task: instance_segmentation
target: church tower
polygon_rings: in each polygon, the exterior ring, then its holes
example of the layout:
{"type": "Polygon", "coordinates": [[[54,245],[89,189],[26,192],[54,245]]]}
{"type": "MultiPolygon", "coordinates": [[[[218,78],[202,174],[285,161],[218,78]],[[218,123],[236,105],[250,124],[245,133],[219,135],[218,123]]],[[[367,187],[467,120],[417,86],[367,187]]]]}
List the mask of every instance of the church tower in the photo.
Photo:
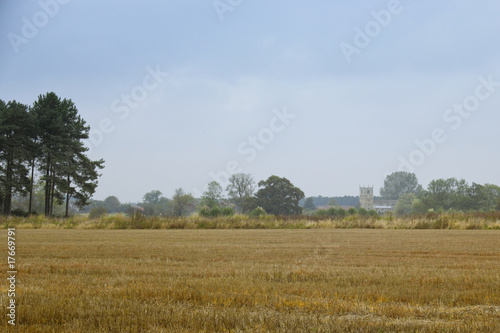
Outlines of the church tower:
{"type": "Polygon", "coordinates": [[[363,208],[367,210],[371,210],[374,209],[373,192],[373,187],[368,187],[360,186],[360,204],[361,208],[363,208]]]}

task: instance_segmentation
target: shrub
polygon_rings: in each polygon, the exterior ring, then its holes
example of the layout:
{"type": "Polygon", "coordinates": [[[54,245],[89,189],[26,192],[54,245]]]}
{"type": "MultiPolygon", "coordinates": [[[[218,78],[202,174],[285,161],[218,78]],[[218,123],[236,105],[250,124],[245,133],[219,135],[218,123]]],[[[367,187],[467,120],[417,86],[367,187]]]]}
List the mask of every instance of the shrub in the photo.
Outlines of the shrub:
{"type": "Polygon", "coordinates": [[[328,216],[328,211],[323,209],[320,209],[316,211],[315,214],[317,216],[328,216]]]}
{"type": "Polygon", "coordinates": [[[347,212],[349,216],[350,215],[355,215],[356,213],[356,209],[354,207],[350,207],[352,208],[349,208],[347,212]]]}
{"type": "Polygon", "coordinates": [[[341,217],[345,217],[347,213],[346,210],[342,209],[344,208],[339,207],[337,210],[337,216],[341,217]]]}
{"type": "Polygon", "coordinates": [[[92,209],[89,213],[89,218],[92,219],[96,219],[101,217],[105,215],[106,215],[107,211],[105,207],[99,206],[101,207],[96,207],[92,209]]]}
{"type": "Polygon", "coordinates": [[[200,216],[205,217],[209,217],[211,212],[209,207],[208,206],[204,206],[200,209],[199,214],[200,216]]]}
{"type": "Polygon", "coordinates": [[[11,215],[16,216],[23,217],[27,217],[28,215],[29,214],[21,209],[17,208],[18,209],[15,209],[11,211],[11,215]]]}
{"type": "Polygon", "coordinates": [[[215,217],[220,216],[222,211],[221,210],[218,206],[214,206],[210,211],[210,216],[215,217]]]}
{"type": "Polygon", "coordinates": [[[364,208],[359,208],[358,213],[361,216],[366,216],[368,215],[368,211],[364,208]]]}
{"type": "Polygon", "coordinates": [[[334,207],[332,207],[327,210],[329,211],[327,211],[329,216],[335,216],[339,215],[337,213],[337,209],[334,207]]]}
{"type": "Polygon", "coordinates": [[[256,217],[263,216],[267,215],[266,211],[261,207],[257,207],[251,211],[249,215],[252,217],[256,217]]]}
{"type": "Polygon", "coordinates": [[[230,207],[224,207],[221,212],[223,216],[233,216],[234,214],[234,210],[230,207]]]}

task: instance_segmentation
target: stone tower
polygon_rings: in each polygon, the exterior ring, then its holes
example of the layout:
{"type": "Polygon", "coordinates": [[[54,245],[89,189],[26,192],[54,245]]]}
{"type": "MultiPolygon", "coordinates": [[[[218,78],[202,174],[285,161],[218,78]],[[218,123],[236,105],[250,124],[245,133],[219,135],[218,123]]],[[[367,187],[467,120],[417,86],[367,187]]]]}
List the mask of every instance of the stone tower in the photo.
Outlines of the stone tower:
{"type": "Polygon", "coordinates": [[[374,209],[373,192],[373,187],[368,187],[360,186],[360,206],[365,209],[370,210],[374,209]]]}

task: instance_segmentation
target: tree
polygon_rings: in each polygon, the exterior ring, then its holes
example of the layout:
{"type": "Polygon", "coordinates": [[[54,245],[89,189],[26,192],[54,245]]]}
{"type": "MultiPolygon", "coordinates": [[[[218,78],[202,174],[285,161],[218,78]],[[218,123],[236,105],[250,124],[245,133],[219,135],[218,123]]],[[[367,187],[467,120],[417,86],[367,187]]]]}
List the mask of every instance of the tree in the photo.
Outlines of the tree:
{"type": "Polygon", "coordinates": [[[69,157],[63,164],[67,167],[61,169],[65,176],[65,182],[59,185],[60,192],[65,193],[65,200],[66,204],[65,213],[65,217],[69,216],[69,204],[71,199],[73,199],[76,206],[81,209],[85,206],[92,196],[97,186],[97,180],[100,175],[98,174],[97,169],[102,169],[104,161],[92,161],[80,151],[74,153],[74,155],[69,157]]]}
{"type": "Polygon", "coordinates": [[[117,212],[120,210],[121,204],[119,200],[116,196],[108,196],[104,201],[104,206],[106,209],[106,211],[110,213],[117,212]]]}
{"type": "Polygon", "coordinates": [[[202,205],[204,205],[210,208],[213,208],[219,206],[219,204],[222,198],[222,188],[220,184],[216,181],[213,181],[209,183],[208,182],[207,189],[203,194],[201,200],[202,205]]]}
{"type": "Polygon", "coordinates": [[[260,188],[256,194],[258,205],[264,209],[267,213],[277,215],[296,215],[302,213],[302,209],[299,205],[299,200],[305,197],[303,191],[296,187],[287,179],[273,175],[265,181],[261,181],[257,184],[260,188]]]}
{"type": "Polygon", "coordinates": [[[455,178],[450,178],[446,179],[438,179],[430,182],[426,191],[423,191],[419,197],[421,200],[422,204],[426,209],[443,210],[448,210],[453,209],[460,210],[465,209],[467,210],[470,205],[470,198],[467,198],[470,188],[465,180],[458,180],[455,178]]]}
{"type": "Polygon", "coordinates": [[[48,216],[53,215],[53,207],[55,202],[62,203],[65,197],[66,203],[66,216],[68,212],[69,203],[72,198],[78,207],[83,207],[95,191],[99,175],[97,169],[103,169],[104,160],[94,161],[90,160],[85,154],[88,150],[83,144],[83,140],[88,138],[90,129],[79,115],[76,107],[72,101],[67,99],[61,100],[55,93],[51,92],[44,95],[40,95],[33,105],[32,111],[37,120],[37,131],[41,155],[38,166],[45,184],[45,204],[44,213],[48,216]]]}
{"type": "Polygon", "coordinates": [[[302,208],[309,210],[314,210],[316,209],[316,205],[315,207],[313,199],[314,198],[310,197],[305,201],[304,207],[302,208]]]}
{"type": "Polygon", "coordinates": [[[414,202],[416,199],[416,195],[412,193],[407,193],[409,194],[405,194],[401,195],[394,209],[394,213],[398,216],[410,215],[413,211],[413,206],[414,202]]]}
{"type": "Polygon", "coordinates": [[[180,189],[176,189],[174,195],[172,199],[173,201],[172,205],[173,215],[176,216],[182,216],[186,215],[193,210],[195,205],[195,201],[191,194],[186,194],[181,187],[180,189]]]}
{"type": "Polygon", "coordinates": [[[158,190],[154,190],[147,193],[143,196],[144,215],[150,216],[167,215],[171,209],[171,201],[167,198],[162,196],[162,192],[158,190]]]}
{"type": "Polygon", "coordinates": [[[380,190],[380,195],[386,199],[398,200],[401,195],[406,194],[412,193],[417,194],[422,191],[422,186],[418,182],[416,175],[412,173],[401,171],[388,175],[384,181],[384,185],[380,190]]]}
{"type": "Polygon", "coordinates": [[[485,198],[484,205],[484,210],[488,211],[492,211],[499,208],[497,208],[497,204],[500,203],[500,186],[495,185],[491,184],[485,184],[483,188],[485,198]]]}
{"type": "Polygon", "coordinates": [[[146,204],[150,204],[154,205],[159,203],[161,198],[162,198],[162,192],[158,190],[154,190],[147,193],[143,196],[143,202],[146,204]]]}
{"type": "Polygon", "coordinates": [[[229,179],[229,183],[226,189],[230,201],[236,205],[237,211],[241,213],[245,212],[247,207],[251,210],[252,206],[250,202],[254,192],[255,188],[255,182],[250,174],[238,173],[232,175],[229,179]]]}
{"type": "Polygon", "coordinates": [[[32,214],[33,210],[34,192],[35,186],[35,170],[37,159],[41,158],[41,149],[39,139],[39,128],[38,119],[36,115],[30,107],[29,111],[28,136],[29,136],[28,145],[28,162],[30,169],[29,201],[28,204],[28,214],[32,214]]]}
{"type": "Polygon", "coordinates": [[[0,179],[3,195],[3,213],[7,215],[11,213],[12,197],[14,192],[26,193],[29,186],[29,172],[26,166],[26,162],[28,159],[28,132],[29,116],[27,106],[12,100],[6,104],[2,101],[0,104],[0,141],[2,149],[0,151],[0,179]]]}
{"type": "Polygon", "coordinates": [[[328,203],[328,206],[333,206],[331,207],[338,206],[338,204],[335,198],[331,198],[328,203]]]}

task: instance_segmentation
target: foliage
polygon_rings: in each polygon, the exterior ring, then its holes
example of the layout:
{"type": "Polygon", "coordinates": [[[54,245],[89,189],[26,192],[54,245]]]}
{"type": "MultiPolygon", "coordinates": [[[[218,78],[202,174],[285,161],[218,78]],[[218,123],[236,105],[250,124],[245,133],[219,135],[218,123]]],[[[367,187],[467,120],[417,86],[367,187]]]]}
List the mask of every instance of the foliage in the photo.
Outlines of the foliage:
{"type": "Polygon", "coordinates": [[[105,215],[106,215],[107,212],[105,207],[97,207],[95,208],[94,208],[90,211],[89,216],[90,219],[94,219],[99,218],[105,215]]]}
{"type": "Polygon", "coordinates": [[[201,200],[201,204],[210,207],[208,208],[213,208],[219,205],[222,198],[222,188],[220,184],[216,181],[213,181],[209,183],[208,182],[207,189],[203,194],[201,200]]]}
{"type": "Polygon", "coordinates": [[[229,183],[226,188],[230,202],[236,205],[237,211],[241,213],[247,212],[251,207],[251,198],[254,192],[255,188],[255,183],[251,175],[242,173],[238,173],[232,175],[229,179],[229,183]]]}
{"type": "Polygon", "coordinates": [[[431,181],[426,191],[424,191],[417,197],[420,199],[418,211],[427,210],[436,210],[473,211],[491,211],[495,209],[495,203],[500,197],[500,187],[490,184],[482,185],[474,183],[470,185],[463,179],[459,180],[455,178],[449,178],[447,179],[439,179],[431,181]]]}
{"type": "Polygon", "coordinates": [[[62,100],[54,93],[49,93],[40,96],[29,110],[26,106],[14,101],[7,103],[0,102],[0,142],[2,147],[0,155],[0,181],[4,206],[4,213],[10,213],[12,198],[13,194],[29,195],[28,212],[32,212],[35,168],[37,167],[44,185],[43,197],[44,201],[44,214],[49,216],[54,214],[54,207],[65,202],[65,216],[69,214],[70,202],[80,208],[86,205],[96,188],[98,175],[97,170],[103,167],[103,160],[92,161],[85,154],[88,149],[83,145],[83,140],[88,138],[89,128],[78,114],[76,107],[72,101],[66,99],[62,100]]]}
{"type": "MultiPolygon", "coordinates": [[[[15,227],[19,229],[31,229],[35,228],[52,229],[70,228],[81,229],[236,229],[326,229],[330,228],[341,229],[348,228],[393,229],[419,229],[500,230],[500,212],[448,212],[440,213],[430,212],[426,214],[394,217],[390,213],[380,217],[375,211],[368,211],[368,215],[364,216],[357,214],[345,216],[334,215],[331,210],[318,211],[316,216],[279,216],[267,215],[262,208],[255,209],[249,216],[239,215],[228,215],[223,208],[218,210],[220,216],[210,216],[209,214],[205,217],[200,214],[183,217],[165,216],[144,216],[141,209],[135,208],[131,208],[130,215],[115,214],[111,215],[103,215],[97,219],[89,219],[87,215],[75,215],[66,219],[31,215],[26,217],[0,216],[0,228],[15,227]]],[[[341,210],[337,210],[336,215],[341,210]]]]}
{"type": "Polygon", "coordinates": [[[201,208],[198,213],[199,215],[205,217],[209,217],[211,212],[211,210],[208,206],[205,206],[201,207],[201,208]]]}
{"type": "Polygon", "coordinates": [[[408,193],[419,194],[422,190],[422,186],[418,184],[418,180],[415,174],[409,172],[399,171],[388,175],[384,181],[384,185],[380,190],[381,196],[387,199],[397,200],[404,194],[410,194],[408,193]]]}
{"type": "Polygon", "coordinates": [[[143,201],[145,204],[149,204],[154,205],[159,203],[162,196],[162,192],[158,190],[154,190],[147,193],[143,196],[143,201]]]}
{"type": "Polygon", "coordinates": [[[311,210],[315,210],[316,208],[315,204],[314,206],[313,198],[311,197],[309,197],[305,202],[304,206],[303,207],[304,209],[311,210]]]}
{"type": "Polygon", "coordinates": [[[401,216],[408,215],[412,214],[413,210],[413,206],[416,199],[416,195],[412,193],[402,194],[398,201],[394,209],[394,212],[396,216],[401,216]]]}
{"type": "Polygon", "coordinates": [[[230,207],[225,207],[221,208],[217,206],[210,208],[207,206],[205,206],[200,209],[199,214],[200,216],[207,217],[231,216],[235,215],[234,214],[234,210],[230,207]]]}
{"type": "Polygon", "coordinates": [[[335,198],[331,198],[329,202],[328,201],[328,206],[333,206],[331,207],[336,206],[338,205],[338,204],[335,198]]]}
{"type": "Polygon", "coordinates": [[[331,207],[328,209],[320,209],[316,211],[315,215],[318,216],[322,216],[339,217],[341,218],[346,216],[347,214],[346,210],[345,210],[340,207],[331,207]]]}
{"type": "Polygon", "coordinates": [[[260,207],[256,207],[256,208],[252,210],[249,214],[250,217],[256,217],[263,216],[267,215],[267,214],[264,208],[260,207]]]}
{"type": "Polygon", "coordinates": [[[116,196],[109,196],[103,201],[104,206],[109,213],[114,213],[120,211],[121,204],[119,200],[116,196]]]}
{"type": "Polygon", "coordinates": [[[187,215],[193,211],[195,206],[195,200],[191,194],[186,194],[182,188],[175,189],[174,195],[172,199],[172,212],[174,216],[183,216],[187,215]]]}
{"type": "Polygon", "coordinates": [[[358,214],[362,216],[367,216],[368,214],[368,210],[367,210],[364,208],[359,208],[358,210],[358,214]]]}
{"type": "Polygon", "coordinates": [[[154,190],[147,193],[143,196],[143,201],[142,205],[144,209],[143,214],[147,216],[164,216],[172,214],[172,203],[169,199],[162,196],[162,192],[158,190],[154,190]]]}
{"type": "Polygon", "coordinates": [[[29,157],[29,150],[28,152],[30,133],[30,120],[27,106],[12,100],[6,104],[0,100],[0,189],[2,193],[3,209],[3,213],[7,215],[11,213],[12,197],[14,192],[26,194],[30,184],[29,175],[29,171],[25,163],[29,157]]]}
{"type": "Polygon", "coordinates": [[[299,200],[304,197],[304,193],[300,189],[296,187],[287,179],[272,175],[265,181],[260,181],[258,184],[260,188],[256,195],[258,205],[262,207],[267,213],[277,215],[297,215],[302,213],[302,209],[299,205],[299,200]]]}
{"type": "Polygon", "coordinates": [[[16,216],[23,217],[27,217],[28,215],[29,214],[21,209],[17,208],[11,211],[11,215],[16,216]]]}

